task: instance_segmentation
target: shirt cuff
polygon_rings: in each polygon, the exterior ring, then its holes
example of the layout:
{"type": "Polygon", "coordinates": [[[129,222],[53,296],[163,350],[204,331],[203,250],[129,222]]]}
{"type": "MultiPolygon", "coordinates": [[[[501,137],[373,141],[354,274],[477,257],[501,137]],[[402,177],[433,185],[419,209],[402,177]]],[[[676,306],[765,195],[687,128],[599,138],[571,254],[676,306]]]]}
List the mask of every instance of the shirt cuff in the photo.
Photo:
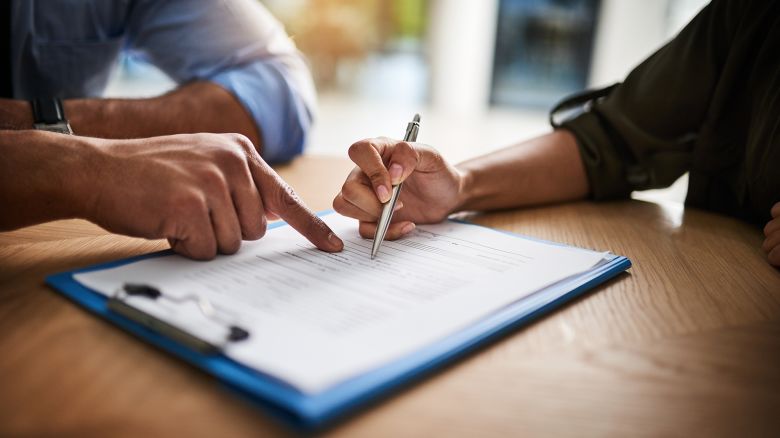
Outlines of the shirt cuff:
{"type": "Polygon", "coordinates": [[[604,200],[624,198],[629,197],[632,189],[627,177],[625,162],[613,140],[607,133],[598,115],[593,112],[586,112],[562,124],[562,128],[569,130],[576,137],[580,154],[585,167],[590,187],[591,195],[594,200],[604,200]]]}
{"type": "Polygon", "coordinates": [[[288,161],[300,154],[303,150],[312,121],[311,112],[300,94],[293,88],[284,75],[284,70],[279,68],[273,61],[258,61],[223,71],[208,79],[229,91],[239,100],[255,121],[262,138],[261,155],[267,163],[275,163],[288,161]]]}

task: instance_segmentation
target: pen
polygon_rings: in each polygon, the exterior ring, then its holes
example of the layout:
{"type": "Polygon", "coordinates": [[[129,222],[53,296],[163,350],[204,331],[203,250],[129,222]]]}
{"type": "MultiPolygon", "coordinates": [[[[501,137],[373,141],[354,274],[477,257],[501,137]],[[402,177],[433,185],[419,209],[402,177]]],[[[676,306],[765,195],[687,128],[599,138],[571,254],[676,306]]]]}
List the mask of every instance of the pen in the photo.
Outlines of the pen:
{"type": "MultiPolygon", "coordinates": [[[[393,215],[394,209],[402,187],[402,182],[392,187],[391,196],[384,206],[378,222],[371,250],[371,260],[375,258],[385,236],[393,215]]],[[[409,122],[407,126],[404,141],[411,142],[416,141],[420,123],[420,118],[419,114],[415,114],[413,121],[409,122]]]]}

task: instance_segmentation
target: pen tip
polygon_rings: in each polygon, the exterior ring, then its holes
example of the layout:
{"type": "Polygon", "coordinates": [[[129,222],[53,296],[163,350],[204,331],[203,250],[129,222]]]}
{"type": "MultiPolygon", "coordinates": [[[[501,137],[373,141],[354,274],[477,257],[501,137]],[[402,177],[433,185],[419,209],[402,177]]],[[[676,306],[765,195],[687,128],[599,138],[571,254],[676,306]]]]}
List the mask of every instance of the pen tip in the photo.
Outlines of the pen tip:
{"type": "Polygon", "coordinates": [[[415,114],[413,120],[415,122],[419,123],[420,121],[420,116],[419,114],[415,114]]]}

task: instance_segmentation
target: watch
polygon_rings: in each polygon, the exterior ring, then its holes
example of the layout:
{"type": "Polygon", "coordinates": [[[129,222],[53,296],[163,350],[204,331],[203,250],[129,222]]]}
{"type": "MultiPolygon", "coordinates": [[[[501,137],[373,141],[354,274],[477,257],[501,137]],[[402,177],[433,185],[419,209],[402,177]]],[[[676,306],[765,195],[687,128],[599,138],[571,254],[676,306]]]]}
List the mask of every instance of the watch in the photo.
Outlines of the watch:
{"type": "Polygon", "coordinates": [[[33,99],[31,102],[34,120],[34,128],[38,130],[43,130],[72,135],[73,132],[69,123],[65,116],[62,101],[58,98],[49,98],[47,99],[33,99]]]}

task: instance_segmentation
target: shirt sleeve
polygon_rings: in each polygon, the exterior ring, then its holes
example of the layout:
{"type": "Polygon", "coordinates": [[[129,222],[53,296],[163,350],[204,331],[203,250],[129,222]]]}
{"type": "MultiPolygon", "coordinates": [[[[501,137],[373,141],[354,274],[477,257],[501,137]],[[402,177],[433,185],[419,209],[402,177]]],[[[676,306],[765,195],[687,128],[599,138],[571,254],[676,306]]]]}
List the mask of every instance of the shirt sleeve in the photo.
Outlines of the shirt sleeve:
{"type": "Polygon", "coordinates": [[[269,162],[287,161],[302,152],[312,120],[315,103],[315,92],[310,74],[301,55],[280,24],[257,0],[139,0],[133,4],[127,29],[129,49],[141,53],[178,83],[200,80],[211,81],[223,87],[236,97],[255,121],[262,138],[262,156],[269,162]]]}
{"type": "Polygon", "coordinates": [[[728,104],[712,100],[727,55],[733,28],[724,17],[738,13],[731,3],[716,0],[701,11],[677,36],[638,66],[608,96],[592,105],[589,110],[561,126],[575,135],[587,173],[593,198],[598,200],[626,197],[634,190],[643,190],[668,186],[690,168],[697,134],[708,121],[707,114],[713,106],[728,104]]]}

